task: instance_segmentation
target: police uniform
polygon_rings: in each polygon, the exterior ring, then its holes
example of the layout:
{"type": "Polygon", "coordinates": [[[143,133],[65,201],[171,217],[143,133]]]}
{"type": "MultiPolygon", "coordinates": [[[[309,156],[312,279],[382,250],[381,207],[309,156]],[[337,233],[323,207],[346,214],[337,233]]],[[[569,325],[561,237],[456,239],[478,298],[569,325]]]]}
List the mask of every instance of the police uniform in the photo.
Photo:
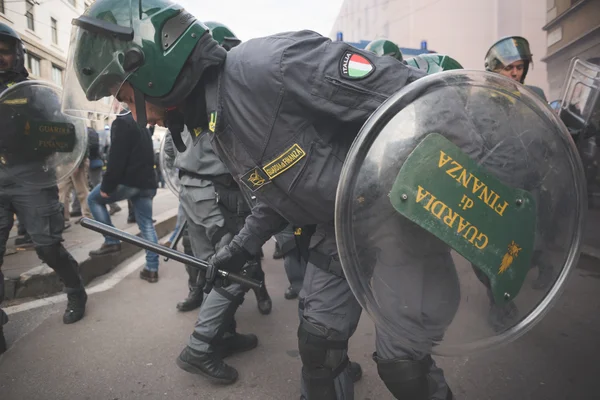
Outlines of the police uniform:
{"type": "MultiPolygon", "coordinates": [[[[78,263],[62,245],[64,224],[63,208],[59,201],[57,185],[43,185],[47,181],[52,182],[54,172],[51,168],[46,174],[40,172],[45,158],[50,155],[24,147],[19,129],[11,119],[17,114],[30,113],[42,119],[47,118],[44,113],[52,110],[54,105],[59,110],[58,104],[48,104],[58,99],[51,97],[42,97],[39,93],[29,94],[24,90],[23,101],[12,104],[0,104],[0,118],[4,124],[0,138],[0,158],[4,165],[0,170],[0,267],[2,266],[8,238],[14,222],[14,214],[18,215],[19,221],[25,228],[35,246],[38,257],[55,271],[64,284],[68,299],[68,305],[63,317],[63,322],[69,324],[83,318],[87,296],[80,276],[78,263]],[[38,182],[37,186],[27,185],[22,182],[38,182]]],[[[20,59],[19,72],[10,73],[10,79],[4,74],[4,81],[0,83],[0,93],[16,83],[25,81],[28,75],[20,59]]],[[[17,48],[20,40],[14,31],[0,23],[0,38],[4,39],[8,35],[17,40],[17,48]]],[[[4,277],[0,269],[0,304],[4,297],[4,277]]],[[[0,327],[8,321],[7,315],[0,308],[0,327]]]]}
{"type": "MultiPolygon", "coordinates": [[[[304,280],[301,324],[298,331],[299,349],[303,364],[303,396],[309,399],[353,399],[353,387],[346,347],[358,324],[361,308],[345,280],[337,252],[333,220],[336,189],[344,159],[360,128],[375,109],[392,94],[424,74],[401,64],[391,57],[376,57],[343,43],[333,42],[308,30],[251,40],[232,50],[228,55],[222,72],[206,83],[206,105],[212,119],[216,119],[213,145],[236,179],[254,193],[258,201],[244,227],[231,243],[257,255],[263,243],[289,222],[298,225],[317,225],[311,240],[309,259],[304,280]],[[253,93],[261,93],[261,102],[252,101],[253,93]]],[[[443,330],[446,321],[431,321],[435,328],[429,333],[427,324],[414,323],[417,332],[423,332],[422,341],[409,348],[396,344],[391,333],[378,330],[376,359],[380,376],[396,397],[418,393],[419,398],[443,399],[452,398],[442,373],[429,356],[432,342],[443,330]]],[[[434,280],[445,277],[444,270],[434,265],[449,262],[449,249],[439,244],[432,247],[425,245],[438,240],[411,226],[406,231],[409,245],[397,254],[415,275],[411,277],[434,280]],[[430,265],[431,271],[423,272],[423,264],[430,265]]],[[[381,274],[390,273],[395,269],[381,261],[381,274]]],[[[414,304],[427,297],[421,294],[411,300],[414,304]]],[[[446,283],[454,289],[453,279],[446,283]]],[[[190,98],[188,108],[195,106],[190,98]]],[[[188,111],[189,120],[195,117],[188,111]]]]}
{"type": "MultiPolygon", "coordinates": [[[[198,140],[194,143],[193,138],[187,131],[183,132],[183,138],[187,146],[186,152],[175,154],[169,132],[165,149],[166,153],[175,156],[173,167],[179,169],[180,189],[180,200],[187,222],[187,231],[191,248],[195,257],[206,261],[220,248],[230,242],[243,224],[244,218],[250,213],[250,209],[239,187],[213,150],[207,134],[197,129],[198,140]]],[[[218,342],[223,334],[223,325],[233,326],[231,321],[247,290],[239,284],[233,284],[223,288],[216,288],[207,296],[201,309],[194,333],[190,339],[190,346],[199,351],[210,351],[210,343],[218,342]]],[[[189,278],[191,296],[201,296],[204,280],[198,269],[190,266],[186,266],[189,278]]],[[[267,295],[259,298],[259,309],[263,313],[270,313],[270,300],[267,295]]],[[[251,263],[257,278],[265,277],[260,264],[260,259],[256,258],[251,263]]]]}

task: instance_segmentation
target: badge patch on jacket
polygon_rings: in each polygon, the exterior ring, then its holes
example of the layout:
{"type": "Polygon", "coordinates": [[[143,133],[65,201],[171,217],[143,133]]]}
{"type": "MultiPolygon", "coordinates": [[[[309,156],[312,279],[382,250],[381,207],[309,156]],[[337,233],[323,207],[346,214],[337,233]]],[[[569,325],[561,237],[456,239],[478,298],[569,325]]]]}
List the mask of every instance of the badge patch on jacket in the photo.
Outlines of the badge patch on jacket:
{"type": "Polygon", "coordinates": [[[342,58],[340,64],[340,72],[342,77],[353,80],[363,79],[371,75],[375,70],[375,66],[368,59],[363,56],[353,52],[347,51],[342,58]]]}
{"type": "Polygon", "coordinates": [[[211,132],[215,133],[216,126],[217,120],[217,112],[215,111],[210,114],[209,129],[211,132]]]}
{"type": "Polygon", "coordinates": [[[269,177],[259,168],[253,168],[240,178],[244,185],[253,192],[255,192],[266,184],[270,182],[269,177]]]}
{"type": "Polygon", "coordinates": [[[263,167],[263,170],[267,175],[269,179],[272,179],[283,173],[292,167],[303,158],[307,155],[305,152],[297,143],[292,146],[283,153],[263,167]]]}

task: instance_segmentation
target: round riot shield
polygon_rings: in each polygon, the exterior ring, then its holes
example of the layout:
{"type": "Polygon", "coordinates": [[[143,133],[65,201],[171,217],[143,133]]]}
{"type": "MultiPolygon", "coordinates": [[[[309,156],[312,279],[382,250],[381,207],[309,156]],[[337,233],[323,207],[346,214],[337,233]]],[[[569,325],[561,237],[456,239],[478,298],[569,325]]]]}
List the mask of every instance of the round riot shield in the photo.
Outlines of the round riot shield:
{"type": "Polygon", "coordinates": [[[70,176],[82,161],[87,149],[87,135],[84,121],[70,117],[62,113],[60,103],[61,89],[45,82],[31,80],[13,85],[0,94],[0,121],[2,125],[0,132],[0,180],[11,182],[25,186],[45,188],[53,186],[70,176]]]}
{"type": "Polygon", "coordinates": [[[177,196],[179,196],[180,189],[179,170],[174,165],[175,158],[177,150],[175,149],[172,140],[171,135],[168,131],[163,137],[161,141],[159,159],[161,172],[164,179],[171,192],[177,196]]]}
{"type": "Polygon", "coordinates": [[[584,173],[573,141],[556,114],[530,90],[501,75],[476,71],[446,71],[419,79],[388,99],[363,126],[346,159],[337,192],[335,224],[339,254],[345,275],[355,296],[377,326],[378,334],[415,354],[461,355],[514,340],[536,324],[555,302],[578,258],[586,203],[584,173]]]}

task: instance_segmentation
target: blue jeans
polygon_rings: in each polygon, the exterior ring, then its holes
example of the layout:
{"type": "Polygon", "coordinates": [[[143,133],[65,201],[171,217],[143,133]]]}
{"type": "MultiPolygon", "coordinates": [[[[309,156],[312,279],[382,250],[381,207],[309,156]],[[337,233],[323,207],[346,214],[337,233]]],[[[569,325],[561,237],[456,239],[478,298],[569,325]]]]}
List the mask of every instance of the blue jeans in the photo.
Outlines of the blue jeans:
{"type": "MultiPolygon", "coordinates": [[[[101,191],[101,185],[97,185],[90,193],[88,197],[88,204],[91,212],[95,220],[108,225],[113,226],[106,205],[127,199],[133,202],[136,221],[143,238],[154,243],[158,243],[157,235],[152,220],[152,202],[153,198],[156,194],[156,189],[141,189],[118,184],[116,191],[110,193],[108,198],[103,198],[100,193],[101,191]]],[[[146,269],[153,271],[158,271],[159,263],[159,256],[155,253],[146,250],[146,269]]],[[[105,244],[109,245],[114,244],[120,244],[119,240],[105,235],[105,244]]]]}

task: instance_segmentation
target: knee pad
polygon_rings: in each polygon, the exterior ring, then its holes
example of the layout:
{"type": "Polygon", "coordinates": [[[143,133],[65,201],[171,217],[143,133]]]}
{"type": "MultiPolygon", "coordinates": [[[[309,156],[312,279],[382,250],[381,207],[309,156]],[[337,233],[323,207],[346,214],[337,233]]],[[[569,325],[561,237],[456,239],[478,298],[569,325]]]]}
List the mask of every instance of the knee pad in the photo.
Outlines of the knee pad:
{"type": "Polygon", "coordinates": [[[384,360],[380,359],[375,353],[372,358],[377,362],[378,374],[388,389],[396,399],[407,400],[429,400],[429,387],[428,374],[432,364],[431,356],[428,356],[421,360],[402,359],[384,360]]]}
{"type": "Polygon", "coordinates": [[[324,400],[336,400],[336,395],[334,381],[336,377],[342,373],[347,366],[349,361],[347,355],[348,340],[332,340],[325,337],[316,326],[302,319],[298,331],[298,338],[299,352],[303,363],[302,374],[307,390],[309,399],[324,400]]]}

